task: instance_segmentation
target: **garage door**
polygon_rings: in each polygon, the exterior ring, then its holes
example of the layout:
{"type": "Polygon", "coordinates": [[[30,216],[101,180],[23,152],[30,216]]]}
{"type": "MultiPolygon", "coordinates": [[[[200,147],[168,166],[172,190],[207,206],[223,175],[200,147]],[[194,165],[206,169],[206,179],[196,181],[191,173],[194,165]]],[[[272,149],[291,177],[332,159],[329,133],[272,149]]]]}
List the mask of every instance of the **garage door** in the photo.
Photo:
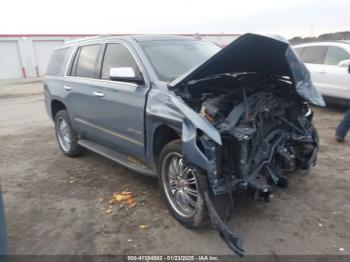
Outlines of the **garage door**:
{"type": "Polygon", "coordinates": [[[17,41],[0,41],[0,79],[22,78],[23,76],[21,63],[17,41]]]}
{"type": "Polygon", "coordinates": [[[58,46],[63,44],[63,41],[59,41],[37,40],[38,41],[33,41],[36,61],[38,73],[41,76],[45,75],[46,70],[50,59],[54,49],[58,46]]]}

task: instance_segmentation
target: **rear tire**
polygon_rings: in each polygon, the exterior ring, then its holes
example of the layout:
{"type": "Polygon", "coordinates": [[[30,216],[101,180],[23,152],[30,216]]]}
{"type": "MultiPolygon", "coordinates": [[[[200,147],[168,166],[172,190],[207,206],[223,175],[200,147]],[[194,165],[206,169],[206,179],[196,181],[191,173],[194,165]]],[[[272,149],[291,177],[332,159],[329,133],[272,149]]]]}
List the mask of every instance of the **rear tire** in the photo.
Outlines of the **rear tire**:
{"type": "Polygon", "coordinates": [[[202,184],[205,179],[203,179],[204,173],[201,169],[193,167],[187,167],[183,162],[181,140],[175,140],[164,146],[160,153],[158,166],[159,180],[161,190],[166,202],[169,211],[180,223],[187,227],[194,228],[199,228],[207,225],[209,220],[207,210],[204,199],[202,190],[203,186],[202,184]]]}
{"type": "Polygon", "coordinates": [[[60,148],[65,155],[71,157],[76,157],[82,155],[85,151],[86,150],[77,143],[78,139],[78,137],[73,127],[70,119],[67,110],[60,110],[55,116],[55,130],[57,140],[60,148]]]}

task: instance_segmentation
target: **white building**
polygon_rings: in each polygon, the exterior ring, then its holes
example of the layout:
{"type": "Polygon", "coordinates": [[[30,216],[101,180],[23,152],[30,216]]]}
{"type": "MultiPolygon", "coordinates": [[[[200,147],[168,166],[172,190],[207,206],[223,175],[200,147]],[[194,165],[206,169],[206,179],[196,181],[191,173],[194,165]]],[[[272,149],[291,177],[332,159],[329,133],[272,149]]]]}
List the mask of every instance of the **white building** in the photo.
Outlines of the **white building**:
{"type": "MultiPolygon", "coordinates": [[[[0,35],[0,80],[5,79],[28,78],[44,76],[48,63],[54,48],[62,44],[66,41],[92,36],[90,35],[0,35]]],[[[202,34],[200,35],[203,39],[215,42],[220,45],[225,46],[239,36],[238,34],[202,34]]]]}

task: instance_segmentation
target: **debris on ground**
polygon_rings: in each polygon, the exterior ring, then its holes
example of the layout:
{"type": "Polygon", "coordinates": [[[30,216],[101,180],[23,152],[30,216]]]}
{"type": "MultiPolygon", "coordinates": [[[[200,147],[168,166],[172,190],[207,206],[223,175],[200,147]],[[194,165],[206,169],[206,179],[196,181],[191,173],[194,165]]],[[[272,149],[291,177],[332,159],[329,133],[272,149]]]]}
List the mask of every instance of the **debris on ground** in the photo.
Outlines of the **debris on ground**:
{"type": "Polygon", "coordinates": [[[140,227],[139,228],[143,229],[147,228],[147,225],[143,224],[142,224],[138,226],[140,227]]]}
{"type": "Polygon", "coordinates": [[[68,182],[71,184],[76,182],[77,180],[77,179],[71,176],[72,177],[70,177],[68,182]]]}
{"type": "Polygon", "coordinates": [[[136,201],[132,198],[128,199],[126,202],[129,206],[131,208],[135,207],[136,205],[136,201]]]}
{"type": "Polygon", "coordinates": [[[335,215],[342,214],[342,211],[333,211],[332,214],[335,215]]]}
{"type": "Polygon", "coordinates": [[[132,193],[128,191],[124,191],[120,193],[118,192],[113,194],[113,198],[118,202],[122,202],[126,201],[130,199],[132,199],[132,193]]]}
{"type": "Polygon", "coordinates": [[[342,251],[341,252],[345,250],[344,248],[340,247],[339,246],[338,251],[342,251]]]}
{"type": "MultiPolygon", "coordinates": [[[[139,198],[138,201],[139,202],[143,205],[144,205],[145,199],[143,195],[143,192],[138,192],[134,194],[129,191],[125,190],[121,192],[119,192],[113,193],[113,194],[112,198],[108,201],[108,209],[107,207],[105,211],[107,213],[112,213],[113,211],[113,205],[115,204],[119,204],[119,208],[123,208],[125,207],[132,208],[136,207],[136,202],[135,197],[139,198]]],[[[98,201],[100,204],[103,200],[103,198],[99,198],[98,201]]],[[[101,208],[101,210],[104,210],[105,208],[101,208]]]]}
{"type": "Polygon", "coordinates": [[[108,203],[111,205],[115,203],[115,199],[113,198],[111,199],[110,199],[108,203]]]}
{"type": "Polygon", "coordinates": [[[127,204],[129,206],[127,207],[134,208],[136,206],[136,202],[133,196],[132,192],[128,191],[123,191],[120,193],[118,192],[113,194],[113,199],[110,200],[110,202],[114,202],[112,201],[114,200],[119,203],[123,204],[127,204]]]}

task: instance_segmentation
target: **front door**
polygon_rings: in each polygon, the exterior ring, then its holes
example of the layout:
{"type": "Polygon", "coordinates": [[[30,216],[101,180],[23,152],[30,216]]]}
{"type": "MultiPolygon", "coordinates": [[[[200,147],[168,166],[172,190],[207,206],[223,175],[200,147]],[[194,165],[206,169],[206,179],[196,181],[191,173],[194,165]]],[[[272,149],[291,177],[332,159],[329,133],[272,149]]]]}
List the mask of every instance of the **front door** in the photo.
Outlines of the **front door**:
{"type": "Polygon", "coordinates": [[[109,74],[111,68],[123,68],[127,67],[132,68],[137,75],[142,75],[140,67],[137,62],[135,54],[132,53],[131,48],[122,43],[107,43],[100,64],[100,79],[95,81],[93,89],[94,98],[89,111],[94,125],[96,129],[96,140],[116,151],[133,156],[141,160],[145,159],[144,123],[146,98],[149,87],[149,84],[138,84],[133,82],[121,81],[111,81],[109,74]]]}

